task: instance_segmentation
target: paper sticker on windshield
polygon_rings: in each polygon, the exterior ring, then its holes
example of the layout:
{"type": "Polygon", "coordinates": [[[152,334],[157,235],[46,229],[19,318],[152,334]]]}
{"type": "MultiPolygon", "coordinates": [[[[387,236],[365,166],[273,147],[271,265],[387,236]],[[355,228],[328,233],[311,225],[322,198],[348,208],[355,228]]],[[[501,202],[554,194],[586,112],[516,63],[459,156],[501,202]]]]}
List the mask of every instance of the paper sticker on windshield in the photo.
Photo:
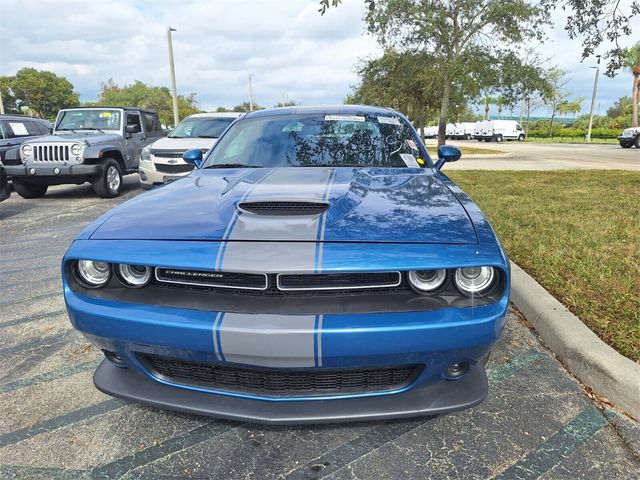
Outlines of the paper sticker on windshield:
{"type": "Polygon", "coordinates": [[[379,123],[382,124],[399,125],[397,126],[401,125],[400,121],[398,118],[394,117],[390,117],[378,116],[377,118],[379,123]]]}
{"type": "Polygon", "coordinates": [[[411,139],[407,139],[406,142],[409,147],[413,150],[418,150],[416,143],[412,140],[411,139]]]}
{"type": "Polygon", "coordinates": [[[420,166],[417,161],[415,157],[411,154],[403,153],[404,154],[400,154],[401,159],[403,160],[407,167],[412,168],[420,168],[420,166]]]}
{"type": "Polygon", "coordinates": [[[365,117],[363,116],[347,115],[325,115],[325,121],[340,121],[361,122],[365,122],[365,117]]]}
{"type": "Polygon", "coordinates": [[[17,123],[9,122],[9,124],[15,135],[28,135],[27,129],[23,123],[17,123]]]}

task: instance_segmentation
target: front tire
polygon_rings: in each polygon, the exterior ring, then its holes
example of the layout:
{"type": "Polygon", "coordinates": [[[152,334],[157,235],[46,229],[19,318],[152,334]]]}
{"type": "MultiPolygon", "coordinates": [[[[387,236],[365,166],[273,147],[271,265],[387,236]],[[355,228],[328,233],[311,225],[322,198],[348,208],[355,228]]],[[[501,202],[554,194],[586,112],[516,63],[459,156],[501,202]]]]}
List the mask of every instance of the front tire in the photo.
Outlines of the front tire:
{"type": "Polygon", "coordinates": [[[524,134],[520,134],[518,138],[518,141],[522,142],[525,141],[525,136],[524,134]]]}
{"type": "Polygon", "coordinates": [[[501,143],[503,140],[503,138],[501,134],[500,134],[495,137],[495,141],[498,143],[501,143]]]}
{"type": "Polygon", "coordinates": [[[109,158],[106,159],[102,173],[93,182],[93,187],[96,194],[102,198],[112,198],[117,197],[120,193],[123,181],[122,174],[120,167],[114,159],[109,158]]]}
{"type": "Polygon", "coordinates": [[[12,181],[14,190],[22,197],[26,199],[30,199],[39,198],[43,197],[46,193],[49,185],[34,184],[13,179],[12,181]]]}
{"type": "Polygon", "coordinates": [[[637,136],[634,143],[636,148],[640,149],[640,135],[638,136],[637,136]]]}

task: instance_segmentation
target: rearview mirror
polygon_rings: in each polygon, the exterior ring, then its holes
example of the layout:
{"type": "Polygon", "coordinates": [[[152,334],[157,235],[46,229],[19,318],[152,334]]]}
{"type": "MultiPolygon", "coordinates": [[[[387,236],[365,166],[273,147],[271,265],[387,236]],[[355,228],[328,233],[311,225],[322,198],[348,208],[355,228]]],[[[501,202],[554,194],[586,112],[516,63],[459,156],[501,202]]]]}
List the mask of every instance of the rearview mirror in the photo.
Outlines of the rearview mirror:
{"type": "Polygon", "coordinates": [[[182,157],[185,162],[192,164],[197,168],[199,168],[202,162],[203,158],[203,152],[199,149],[192,149],[185,152],[182,157]]]}
{"type": "Polygon", "coordinates": [[[455,162],[461,158],[461,151],[457,147],[449,145],[441,145],[438,149],[438,160],[435,165],[436,170],[440,170],[445,163],[450,162],[455,162]]]}

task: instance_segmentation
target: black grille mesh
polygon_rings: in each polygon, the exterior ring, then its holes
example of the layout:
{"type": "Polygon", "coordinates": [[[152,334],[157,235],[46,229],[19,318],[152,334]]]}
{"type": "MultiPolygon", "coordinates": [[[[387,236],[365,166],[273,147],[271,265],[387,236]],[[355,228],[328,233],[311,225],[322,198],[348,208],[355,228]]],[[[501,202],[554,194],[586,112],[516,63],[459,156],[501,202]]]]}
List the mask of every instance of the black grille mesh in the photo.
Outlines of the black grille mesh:
{"type": "Polygon", "coordinates": [[[192,171],[194,169],[194,165],[188,164],[172,164],[174,165],[168,164],[156,163],[155,166],[156,170],[163,173],[184,173],[192,171]]]}
{"type": "Polygon", "coordinates": [[[279,286],[283,289],[339,289],[366,288],[379,288],[396,286],[400,284],[401,277],[399,272],[368,272],[364,273],[341,273],[319,274],[283,274],[279,276],[279,286]]]}
{"type": "Polygon", "coordinates": [[[244,202],[239,204],[240,209],[259,215],[275,216],[282,215],[288,216],[305,215],[317,215],[322,213],[328,208],[328,204],[324,203],[309,202],[277,201],[272,201],[268,202],[244,202]]]}
{"type": "Polygon", "coordinates": [[[327,395],[343,393],[357,393],[378,392],[398,389],[408,385],[419,375],[423,367],[416,365],[406,365],[377,368],[343,369],[292,370],[278,369],[241,368],[186,361],[157,356],[146,355],[141,358],[146,367],[155,375],[175,383],[236,392],[262,394],[270,396],[284,396],[327,395]]]}

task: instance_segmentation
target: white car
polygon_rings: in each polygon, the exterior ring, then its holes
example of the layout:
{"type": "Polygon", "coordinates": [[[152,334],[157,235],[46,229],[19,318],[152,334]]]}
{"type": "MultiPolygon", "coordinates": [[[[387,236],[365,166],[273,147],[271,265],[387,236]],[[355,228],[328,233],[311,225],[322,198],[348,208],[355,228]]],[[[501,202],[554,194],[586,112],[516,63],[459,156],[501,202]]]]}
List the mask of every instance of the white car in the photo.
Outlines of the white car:
{"type": "Polygon", "coordinates": [[[524,141],[526,136],[525,132],[518,122],[514,120],[492,120],[490,121],[478,122],[474,136],[478,140],[502,142],[504,140],[513,140],[524,141]]]}
{"type": "Polygon", "coordinates": [[[138,173],[141,187],[146,189],[163,184],[189,174],[195,167],[181,159],[184,152],[191,149],[200,149],[205,153],[215,144],[217,140],[230,124],[243,114],[238,112],[226,112],[224,113],[206,113],[194,114],[186,118],[166,137],[159,139],[142,150],[138,173]]]}

